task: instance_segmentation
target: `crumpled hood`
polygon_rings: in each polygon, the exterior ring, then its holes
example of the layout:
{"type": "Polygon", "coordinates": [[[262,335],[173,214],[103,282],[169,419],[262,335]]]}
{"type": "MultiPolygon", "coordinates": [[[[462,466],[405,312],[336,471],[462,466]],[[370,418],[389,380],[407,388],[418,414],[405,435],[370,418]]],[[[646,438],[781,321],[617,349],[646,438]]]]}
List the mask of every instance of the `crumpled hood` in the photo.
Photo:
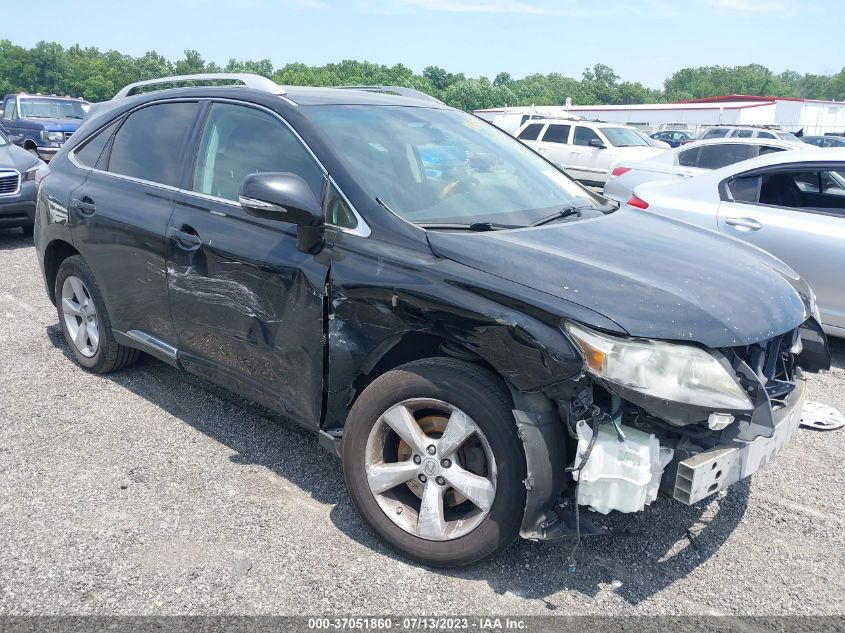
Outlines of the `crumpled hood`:
{"type": "Polygon", "coordinates": [[[650,213],[625,207],[604,217],[568,222],[564,221],[535,228],[479,233],[428,231],[431,248],[438,255],[583,306],[608,317],[634,337],[694,341],[713,348],[750,344],[796,328],[810,315],[810,289],[789,266],[761,250],[734,239],[650,213]]]}

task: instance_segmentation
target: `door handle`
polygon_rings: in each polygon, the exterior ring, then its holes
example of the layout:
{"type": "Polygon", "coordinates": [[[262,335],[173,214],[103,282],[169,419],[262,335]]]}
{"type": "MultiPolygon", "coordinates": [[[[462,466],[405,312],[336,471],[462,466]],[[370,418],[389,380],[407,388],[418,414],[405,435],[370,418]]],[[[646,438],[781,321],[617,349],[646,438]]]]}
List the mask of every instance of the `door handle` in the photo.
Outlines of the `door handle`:
{"type": "Polygon", "coordinates": [[[762,224],[754,219],[745,217],[739,218],[729,217],[725,219],[725,223],[730,226],[737,228],[738,230],[755,231],[762,228],[762,224]]]}
{"type": "Polygon", "coordinates": [[[86,196],[82,198],[74,198],[71,205],[78,210],[80,214],[86,217],[92,217],[96,212],[96,207],[93,201],[90,197],[86,196]]]}
{"type": "Polygon", "coordinates": [[[169,227],[167,233],[168,237],[175,242],[180,249],[190,252],[198,250],[202,244],[200,237],[189,227],[184,226],[180,228],[169,227]]]}

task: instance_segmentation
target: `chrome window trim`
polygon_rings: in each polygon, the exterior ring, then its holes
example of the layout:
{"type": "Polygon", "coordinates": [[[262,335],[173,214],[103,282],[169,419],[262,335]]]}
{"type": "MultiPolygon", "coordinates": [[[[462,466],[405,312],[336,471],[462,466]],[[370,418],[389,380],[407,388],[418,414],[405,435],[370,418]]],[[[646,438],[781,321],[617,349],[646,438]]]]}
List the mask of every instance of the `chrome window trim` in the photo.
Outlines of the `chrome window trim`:
{"type": "MultiPolygon", "coordinates": [[[[231,98],[219,97],[207,98],[161,99],[146,103],[139,107],[127,111],[119,116],[124,117],[128,116],[144,107],[165,103],[192,102],[229,103],[262,110],[279,120],[295,137],[312,158],[320,169],[323,175],[337,190],[356,218],[357,224],[355,228],[345,227],[329,223],[325,225],[350,234],[366,238],[371,235],[371,229],[352,203],[305,141],[286,119],[273,110],[262,105],[231,98]]],[[[236,201],[204,193],[172,186],[86,166],[77,159],[75,153],[99,132],[113,123],[116,119],[112,119],[92,132],[68,153],[68,158],[75,167],[88,171],[160,188],[202,198],[207,200],[219,202],[237,208],[243,207],[236,201]]]]}
{"type": "Polygon", "coordinates": [[[0,171],[0,178],[7,177],[13,175],[17,175],[17,186],[14,192],[0,193],[0,197],[11,197],[19,195],[21,191],[22,183],[22,173],[18,170],[14,168],[2,168],[0,171]]]}

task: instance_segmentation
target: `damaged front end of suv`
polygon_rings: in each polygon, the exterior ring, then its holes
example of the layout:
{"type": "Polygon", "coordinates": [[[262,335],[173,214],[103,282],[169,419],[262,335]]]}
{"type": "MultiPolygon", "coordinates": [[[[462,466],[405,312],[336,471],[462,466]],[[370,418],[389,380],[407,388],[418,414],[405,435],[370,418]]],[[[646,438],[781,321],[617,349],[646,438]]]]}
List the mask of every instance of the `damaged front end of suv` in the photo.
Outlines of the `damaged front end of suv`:
{"type": "MultiPolygon", "coordinates": [[[[830,359],[823,330],[812,315],[799,327],[766,340],[740,346],[710,349],[691,344],[614,336],[568,320],[560,325],[584,357],[584,372],[557,390],[557,413],[570,438],[556,452],[546,450],[560,440],[545,436],[540,453],[527,446],[529,472],[527,505],[521,535],[529,539],[552,540],[573,535],[578,530],[569,514],[559,512],[552,500],[568,483],[575,483],[577,503],[599,513],[640,511],[657,499],[658,491],[689,506],[757,472],[787,444],[799,425],[805,396],[805,373],[829,369],[830,359]],[[559,477],[565,466],[572,479],[559,477]],[[542,453],[552,456],[550,469],[542,453]]],[[[523,411],[515,411],[524,439],[528,429],[542,428],[523,411]]]]}

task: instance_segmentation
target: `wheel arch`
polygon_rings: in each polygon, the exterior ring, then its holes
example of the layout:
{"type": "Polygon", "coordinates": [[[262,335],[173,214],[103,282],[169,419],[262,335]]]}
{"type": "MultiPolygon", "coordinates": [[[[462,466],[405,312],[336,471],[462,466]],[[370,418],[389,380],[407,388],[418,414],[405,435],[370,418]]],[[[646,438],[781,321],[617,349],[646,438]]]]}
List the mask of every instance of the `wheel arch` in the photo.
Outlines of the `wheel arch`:
{"type": "Polygon", "coordinates": [[[56,305],[55,283],[58,271],[63,261],[72,256],[79,255],[78,250],[68,242],[62,239],[55,239],[47,245],[44,251],[44,255],[43,260],[45,281],[49,297],[52,303],[56,305]]]}

